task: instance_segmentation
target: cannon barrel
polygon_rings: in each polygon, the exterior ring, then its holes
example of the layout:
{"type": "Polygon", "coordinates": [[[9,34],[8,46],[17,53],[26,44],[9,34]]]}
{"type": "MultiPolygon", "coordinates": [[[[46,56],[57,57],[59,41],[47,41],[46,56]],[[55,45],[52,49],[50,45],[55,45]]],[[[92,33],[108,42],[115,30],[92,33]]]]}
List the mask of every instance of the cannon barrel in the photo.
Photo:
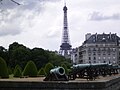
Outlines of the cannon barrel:
{"type": "Polygon", "coordinates": [[[79,69],[82,68],[80,69],[85,68],[90,66],[90,64],[76,64],[78,65],[74,65],[70,68],[77,69],[79,69]]]}
{"type": "Polygon", "coordinates": [[[102,67],[106,67],[110,65],[106,63],[95,63],[90,65],[92,66],[90,67],[96,67],[94,68],[99,67],[97,68],[102,67]]]}
{"type": "Polygon", "coordinates": [[[77,69],[81,69],[89,67],[101,67],[108,66],[108,64],[106,63],[95,63],[93,64],[80,64],[74,65],[70,68],[77,69]]]}
{"type": "Polygon", "coordinates": [[[44,81],[68,81],[68,78],[66,74],[65,73],[65,69],[64,68],[59,66],[60,67],[55,67],[55,68],[50,70],[49,74],[45,77],[44,81]]]}
{"type": "Polygon", "coordinates": [[[55,68],[50,70],[50,74],[55,73],[53,74],[64,75],[65,73],[65,69],[62,67],[57,67],[55,68]]]}

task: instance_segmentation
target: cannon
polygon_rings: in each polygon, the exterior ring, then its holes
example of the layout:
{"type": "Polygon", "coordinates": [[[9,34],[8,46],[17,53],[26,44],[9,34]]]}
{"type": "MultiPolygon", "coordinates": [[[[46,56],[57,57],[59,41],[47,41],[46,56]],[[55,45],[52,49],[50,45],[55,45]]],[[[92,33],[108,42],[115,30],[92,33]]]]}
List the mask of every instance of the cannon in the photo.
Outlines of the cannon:
{"type": "Polygon", "coordinates": [[[88,80],[94,80],[99,76],[104,76],[104,77],[108,75],[116,74],[120,73],[118,71],[120,68],[118,66],[110,65],[112,64],[102,63],[96,63],[92,64],[81,64],[73,65],[71,68],[71,72],[69,72],[68,79],[75,80],[77,78],[86,78],[88,80]]]}
{"type": "Polygon", "coordinates": [[[62,67],[57,67],[55,68],[50,70],[49,74],[45,77],[44,81],[68,81],[68,78],[66,74],[65,73],[65,69],[62,67]]]}

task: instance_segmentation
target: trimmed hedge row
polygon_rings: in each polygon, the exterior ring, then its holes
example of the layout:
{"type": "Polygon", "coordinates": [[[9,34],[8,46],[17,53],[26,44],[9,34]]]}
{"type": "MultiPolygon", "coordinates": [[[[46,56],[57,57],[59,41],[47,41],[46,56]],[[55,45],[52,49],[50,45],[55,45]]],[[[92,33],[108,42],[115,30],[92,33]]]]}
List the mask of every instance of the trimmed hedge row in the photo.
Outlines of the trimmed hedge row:
{"type": "Polygon", "coordinates": [[[4,59],[0,57],[0,77],[3,78],[9,78],[9,75],[7,65],[4,59]]]}
{"type": "Polygon", "coordinates": [[[36,77],[38,72],[37,69],[37,68],[34,62],[33,61],[29,61],[25,67],[23,71],[23,76],[36,77]]]}
{"type": "MultiPolygon", "coordinates": [[[[14,75],[14,77],[20,77],[24,76],[31,77],[43,76],[47,76],[49,74],[50,70],[54,68],[53,64],[49,63],[48,62],[45,66],[45,68],[42,68],[38,71],[36,66],[34,62],[33,61],[29,61],[26,65],[22,73],[22,68],[18,65],[16,65],[16,66],[13,73],[14,75]]],[[[10,68],[8,68],[6,63],[5,60],[0,57],[0,78],[9,78],[9,74],[8,70],[9,69],[10,73],[11,74],[12,73],[11,68],[10,70],[10,68]]],[[[68,70],[66,65],[64,64],[60,65],[64,68],[65,68],[66,75],[67,73],[68,75],[68,70]]]]}

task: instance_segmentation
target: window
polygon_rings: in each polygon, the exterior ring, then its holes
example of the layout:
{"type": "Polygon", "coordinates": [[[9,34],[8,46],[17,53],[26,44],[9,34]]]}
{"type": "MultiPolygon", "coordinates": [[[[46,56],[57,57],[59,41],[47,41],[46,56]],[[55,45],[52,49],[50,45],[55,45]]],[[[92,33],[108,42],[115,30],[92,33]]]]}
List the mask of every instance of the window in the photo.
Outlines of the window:
{"type": "Polygon", "coordinates": [[[93,60],[96,60],[96,57],[93,57],[93,60]]]}
{"type": "Polygon", "coordinates": [[[106,55],[104,51],[103,55],[106,55]]]}
{"type": "Polygon", "coordinates": [[[100,52],[100,48],[98,48],[98,52],[100,52]]]}
{"type": "Polygon", "coordinates": [[[105,47],[105,44],[103,44],[103,47],[105,47]]]}
{"type": "Polygon", "coordinates": [[[94,49],[93,47],[93,51],[96,51],[95,47],[94,49]]]}
{"type": "Polygon", "coordinates": [[[99,60],[102,58],[98,57],[99,60]]]}
{"type": "Polygon", "coordinates": [[[102,54],[98,53],[99,56],[102,54]]]}
{"type": "Polygon", "coordinates": [[[89,60],[91,60],[91,57],[89,57],[89,60]]]}
{"type": "Polygon", "coordinates": [[[88,62],[91,63],[91,61],[88,62]]]}
{"type": "Polygon", "coordinates": [[[96,55],[95,51],[94,53],[93,51],[93,55],[96,55]]]}
{"type": "Polygon", "coordinates": [[[112,58],[115,59],[115,57],[112,58]]]}
{"type": "Polygon", "coordinates": [[[96,61],[93,62],[96,63],[96,61]]]}
{"type": "Polygon", "coordinates": [[[103,62],[106,63],[106,61],[103,62]]]}
{"type": "Polygon", "coordinates": [[[105,57],[102,58],[105,59],[105,57]]]}
{"type": "Polygon", "coordinates": [[[91,53],[88,53],[89,56],[91,56],[91,53]]]}
{"type": "Polygon", "coordinates": [[[91,52],[91,50],[92,49],[88,48],[88,52],[91,52]]]}
{"type": "Polygon", "coordinates": [[[113,47],[113,51],[116,51],[115,47],[114,49],[113,47]]]}

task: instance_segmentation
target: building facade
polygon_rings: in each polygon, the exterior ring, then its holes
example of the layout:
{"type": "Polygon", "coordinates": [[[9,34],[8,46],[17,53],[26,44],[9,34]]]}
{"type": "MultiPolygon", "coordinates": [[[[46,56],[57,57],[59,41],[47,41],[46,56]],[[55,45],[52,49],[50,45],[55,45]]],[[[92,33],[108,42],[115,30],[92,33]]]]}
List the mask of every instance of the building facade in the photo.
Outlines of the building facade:
{"type": "Polygon", "coordinates": [[[73,63],[77,64],[80,63],[104,63],[115,64],[119,64],[120,66],[120,37],[117,36],[117,34],[110,34],[112,33],[107,34],[103,33],[104,34],[96,34],[98,33],[94,34],[89,33],[85,35],[86,39],[81,46],[75,49],[72,55],[75,58],[71,58],[73,59],[73,63]]]}

